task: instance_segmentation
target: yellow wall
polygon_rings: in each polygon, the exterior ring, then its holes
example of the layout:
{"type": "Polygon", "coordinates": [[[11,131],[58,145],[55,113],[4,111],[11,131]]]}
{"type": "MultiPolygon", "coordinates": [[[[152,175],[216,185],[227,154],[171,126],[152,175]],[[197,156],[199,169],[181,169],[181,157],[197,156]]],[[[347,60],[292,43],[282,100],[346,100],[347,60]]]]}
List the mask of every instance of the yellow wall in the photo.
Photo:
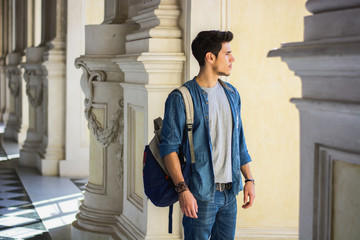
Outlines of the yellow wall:
{"type": "Polygon", "coordinates": [[[289,98],[301,96],[301,85],[300,81],[279,58],[267,58],[267,52],[285,42],[303,41],[303,22],[304,16],[309,14],[305,8],[305,0],[295,0],[291,1],[285,0],[230,0],[230,29],[234,34],[234,40],[230,43],[236,59],[230,81],[239,90],[242,100],[242,116],[248,148],[253,160],[251,165],[253,174],[256,181],[256,201],[254,206],[247,210],[241,209],[243,194],[239,195],[238,202],[239,206],[237,228],[256,227],[263,227],[294,228],[298,227],[299,191],[299,116],[296,107],[289,102],[289,98]]]}
{"type": "Polygon", "coordinates": [[[104,0],[86,0],[85,3],[85,23],[86,25],[95,24],[100,24],[103,22],[104,18],[104,0]]]}

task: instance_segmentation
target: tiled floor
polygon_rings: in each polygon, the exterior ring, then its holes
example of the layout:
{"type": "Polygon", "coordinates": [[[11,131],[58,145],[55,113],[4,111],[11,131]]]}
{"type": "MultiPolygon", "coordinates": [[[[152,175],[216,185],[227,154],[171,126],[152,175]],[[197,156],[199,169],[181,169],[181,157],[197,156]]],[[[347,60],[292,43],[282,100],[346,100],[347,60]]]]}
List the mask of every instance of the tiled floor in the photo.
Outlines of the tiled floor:
{"type": "Polygon", "coordinates": [[[5,239],[40,239],[66,240],[71,239],[70,227],[75,218],[79,206],[79,202],[83,197],[83,192],[88,179],[73,179],[58,177],[45,177],[40,175],[36,169],[30,168],[21,168],[16,164],[17,148],[14,144],[4,143],[2,148],[0,144],[0,240],[5,239]],[[6,159],[15,158],[11,160],[6,159]]]}
{"type": "Polygon", "coordinates": [[[0,239],[51,239],[50,235],[44,226],[31,201],[15,170],[16,169],[0,169],[0,239]]]}

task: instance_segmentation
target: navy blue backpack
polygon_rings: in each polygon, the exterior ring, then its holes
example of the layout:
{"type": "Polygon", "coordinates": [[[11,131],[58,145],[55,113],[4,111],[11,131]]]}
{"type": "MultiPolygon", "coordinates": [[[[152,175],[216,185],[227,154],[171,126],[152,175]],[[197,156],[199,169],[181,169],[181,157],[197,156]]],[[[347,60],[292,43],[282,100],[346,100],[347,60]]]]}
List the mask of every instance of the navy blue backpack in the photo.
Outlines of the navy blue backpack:
{"type": "MultiPolygon", "coordinates": [[[[158,143],[159,144],[161,135],[162,121],[161,117],[154,120],[154,129],[155,135],[148,145],[145,148],[143,162],[144,160],[143,175],[144,191],[147,196],[155,206],[162,207],[169,207],[169,233],[172,233],[172,218],[173,204],[178,201],[178,194],[175,190],[174,184],[168,173],[164,160],[160,155],[158,143]]],[[[184,100],[186,113],[186,123],[188,134],[190,151],[191,153],[191,163],[195,162],[193,146],[192,128],[193,122],[193,104],[191,96],[187,88],[183,86],[176,89],[181,92],[184,100]]],[[[181,166],[185,182],[189,185],[190,173],[190,161],[186,161],[182,156],[178,156],[181,161],[181,166]]]]}

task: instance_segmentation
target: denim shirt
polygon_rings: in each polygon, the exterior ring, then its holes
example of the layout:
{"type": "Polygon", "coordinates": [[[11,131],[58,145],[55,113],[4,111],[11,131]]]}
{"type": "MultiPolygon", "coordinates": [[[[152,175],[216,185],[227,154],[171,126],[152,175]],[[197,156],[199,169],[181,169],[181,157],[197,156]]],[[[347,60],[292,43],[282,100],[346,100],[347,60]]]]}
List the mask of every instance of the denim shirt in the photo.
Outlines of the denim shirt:
{"type": "MultiPolygon", "coordinates": [[[[195,162],[191,166],[191,176],[189,186],[191,193],[198,199],[204,201],[213,201],[214,195],[216,191],[212,161],[212,147],[209,126],[209,110],[207,92],[200,87],[194,77],[194,79],[184,84],[189,90],[193,100],[194,111],[193,135],[195,158],[195,162]]],[[[161,157],[163,157],[173,152],[179,153],[179,149],[183,149],[183,153],[186,159],[190,160],[191,158],[187,134],[186,123],[186,118],[184,102],[180,92],[175,89],[168,97],[165,104],[165,111],[161,136],[161,141],[159,145],[161,157]]],[[[251,161],[250,155],[248,153],[245,141],[240,113],[241,105],[239,92],[230,84],[225,82],[226,86],[224,89],[230,104],[232,115],[233,124],[232,129],[232,149],[231,153],[232,165],[232,189],[236,195],[243,189],[240,168],[243,165],[251,161]]]]}

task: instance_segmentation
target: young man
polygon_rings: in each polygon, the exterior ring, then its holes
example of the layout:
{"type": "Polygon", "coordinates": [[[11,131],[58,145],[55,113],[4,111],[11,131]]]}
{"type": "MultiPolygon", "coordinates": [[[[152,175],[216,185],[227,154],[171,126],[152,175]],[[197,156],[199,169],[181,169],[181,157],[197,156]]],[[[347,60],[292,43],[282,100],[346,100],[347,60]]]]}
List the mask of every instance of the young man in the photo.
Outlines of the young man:
{"type": "Polygon", "coordinates": [[[235,60],[231,53],[230,42],[234,36],[231,32],[211,31],[204,31],[199,33],[192,43],[192,51],[200,66],[200,71],[194,79],[184,84],[189,90],[193,99],[194,111],[193,137],[195,157],[195,162],[191,166],[191,178],[189,182],[185,182],[182,174],[179,156],[180,152],[184,155],[186,159],[190,161],[190,152],[186,126],[186,118],[183,100],[180,91],[173,91],[169,96],[165,105],[165,114],[163,124],[160,147],[160,153],[165,159],[166,166],[179,194],[180,207],[184,215],[183,220],[185,239],[203,240],[214,239],[234,239],[235,234],[237,211],[236,195],[244,189],[244,209],[249,208],[253,204],[255,196],[255,183],[252,177],[249,165],[251,159],[247,151],[240,114],[240,96],[236,89],[231,85],[218,80],[220,76],[230,76],[232,64],[235,60]],[[245,179],[245,186],[243,187],[240,170],[245,179]]]}

